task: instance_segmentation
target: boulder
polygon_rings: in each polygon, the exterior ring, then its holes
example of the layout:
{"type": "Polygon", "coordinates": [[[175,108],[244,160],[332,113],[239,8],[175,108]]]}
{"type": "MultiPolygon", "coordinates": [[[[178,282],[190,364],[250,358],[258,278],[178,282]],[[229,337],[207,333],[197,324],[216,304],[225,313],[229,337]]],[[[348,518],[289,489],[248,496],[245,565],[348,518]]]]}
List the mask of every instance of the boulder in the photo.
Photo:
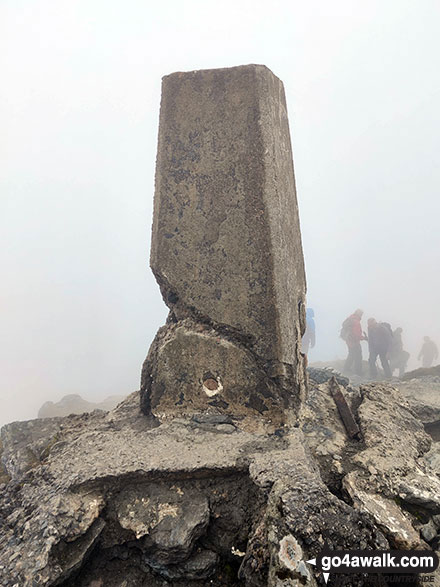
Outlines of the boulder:
{"type": "Polygon", "coordinates": [[[63,397],[62,399],[55,403],[50,401],[44,403],[41,407],[38,413],[38,418],[50,418],[67,416],[71,414],[80,414],[96,410],[109,411],[111,410],[127,396],[117,395],[110,396],[100,402],[90,402],[83,399],[79,394],[70,394],[63,397]]]}
{"type": "Polygon", "coordinates": [[[436,441],[440,440],[440,375],[427,375],[425,374],[420,376],[411,378],[396,382],[395,385],[406,399],[409,405],[424,425],[426,430],[436,441]]]}

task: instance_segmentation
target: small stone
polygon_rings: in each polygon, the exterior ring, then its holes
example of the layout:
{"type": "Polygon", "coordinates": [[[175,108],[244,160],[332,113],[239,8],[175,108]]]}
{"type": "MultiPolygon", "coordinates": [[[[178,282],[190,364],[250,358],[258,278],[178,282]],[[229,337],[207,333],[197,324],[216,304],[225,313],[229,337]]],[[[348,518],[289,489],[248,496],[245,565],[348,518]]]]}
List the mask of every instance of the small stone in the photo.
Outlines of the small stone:
{"type": "Polygon", "coordinates": [[[204,386],[208,388],[209,390],[213,391],[217,389],[218,387],[218,383],[215,379],[209,378],[204,381],[204,386]]]}
{"type": "Polygon", "coordinates": [[[435,539],[437,535],[437,530],[432,520],[426,524],[422,527],[420,531],[423,538],[429,543],[435,539]]]}
{"type": "Polygon", "coordinates": [[[236,431],[236,429],[233,425],[227,424],[220,424],[216,426],[216,430],[223,433],[230,434],[236,431]]]}
{"type": "Polygon", "coordinates": [[[434,524],[437,529],[440,529],[440,515],[433,515],[432,518],[432,520],[434,524]]]}

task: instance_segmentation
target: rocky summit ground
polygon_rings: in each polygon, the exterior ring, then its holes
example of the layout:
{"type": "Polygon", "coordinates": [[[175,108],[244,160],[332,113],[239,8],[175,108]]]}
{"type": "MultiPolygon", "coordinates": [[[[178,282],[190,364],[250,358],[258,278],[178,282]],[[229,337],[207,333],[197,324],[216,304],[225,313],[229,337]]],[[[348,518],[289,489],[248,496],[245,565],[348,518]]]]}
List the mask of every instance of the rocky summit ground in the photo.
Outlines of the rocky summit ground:
{"type": "MultiPolygon", "coordinates": [[[[0,585],[14,587],[59,586],[67,587],[210,586],[266,586],[275,587],[324,585],[324,578],[305,561],[316,556],[325,544],[334,549],[438,548],[440,521],[439,445],[427,432],[440,412],[435,375],[393,383],[371,383],[353,387],[349,380],[338,377],[340,387],[360,429],[360,434],[350,439],[330,390],[331,371],[309,371],[308,397],[297,427],[280,429],[271,434],[256,433],[228,416],[214,413],[172,420],[160,425],[139,411],[139,393],[132,394],[114,410],[8,424],[1,431],[0,510],[0,585]]],[[[378,584],[369,576],[351,576],[349,584],[355,586],[378,584]]],[[[430,584],[440,585],[438,574],[430,584]]]]}

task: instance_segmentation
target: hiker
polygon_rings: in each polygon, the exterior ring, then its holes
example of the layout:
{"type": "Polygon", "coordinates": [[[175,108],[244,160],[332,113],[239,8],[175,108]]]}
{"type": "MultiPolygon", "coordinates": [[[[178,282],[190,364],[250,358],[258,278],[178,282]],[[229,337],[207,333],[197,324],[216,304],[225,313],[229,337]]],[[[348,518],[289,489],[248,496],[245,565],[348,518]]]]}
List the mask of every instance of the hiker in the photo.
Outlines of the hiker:
{"type": "Polygon", "coordinates": [[[369,360],[370,374],[371,379],[377,379],[378,373],[376,363],[377,357],[379,356],[385,376],[389,378],[393,377],[391,371],[387,356],[392,347],[393,334],[390,325],[387,323],[379,323],[373,318],[368,318],[368,325],[369,360]]]}
{"type": "Polygon", "coordinates": [[[340,337],[346,342],[348,350],[348,355],[344,367],[344,371],[348,373],[351,372],[352,367],[354,366],[355,375],[362,376],[362,349],[360,344],[362,340],[367,340],[366,334],[362,331],[361,320],[364,312],[360,309],[357,309],[354,313],[344,320],[340,334],[340,337]]]}
{"type": "Polygon", "coordinates": [[[316,340],[315,331],[314,310],[310,308],[306,308],[306,329],[302,339],[302,351],[306,356],[308,353],[310,348],[314,348],[316,340]]]}
{"type": "Polygon", "coordinates": [[[434,341],[431,340],[429,336],[424,336],[424,343],[418,356],[418,360],[422,360],[422,365],[424,368],[428,368],[432,366],[433,362],[438,359],[439,354],[437,346],[434,341]]]}
{"type": "Polygon", "coordinates": [[[397,327],[393,332],[393,337],[392,342],[391,349],[389,353],[389,359],[390,369],[392,374],[397,368],[399,371],[399,377],[402,377],[405,372],[407,363],[409,359],[410,355],[403,347],[402,333],[403,331],[401,327],[397,327]]]}

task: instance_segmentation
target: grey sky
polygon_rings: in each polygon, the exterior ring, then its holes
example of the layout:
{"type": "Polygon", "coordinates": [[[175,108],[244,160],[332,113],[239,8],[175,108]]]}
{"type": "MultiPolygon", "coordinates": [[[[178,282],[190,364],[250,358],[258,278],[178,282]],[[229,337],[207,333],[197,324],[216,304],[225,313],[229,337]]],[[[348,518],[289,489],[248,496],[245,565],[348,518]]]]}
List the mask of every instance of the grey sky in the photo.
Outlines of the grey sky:
{"type": "Polygon", "coordinates": [[[149,246],[161,76],[175,71],[263,62],[283,80],[287,95],[308,282],[308,299],[316,314],[319,341],[311,359],[332,358],[345,353],[338,335],[341,321],[359,305],[370,316],[402,326],[409,351],[416,355],[425,333],[440,342],[439,281],[439,167],[440,5],[436,0],[326,1],[245,2],[167,1],[162,2],[98,0],[2,0],[0,7],[0,133],[0,258],[1,272],[0,425],[13,419],[34,417],[42,401],[59,399],[67,393],[79,393],[92,400],[137,389],[141,365],[151,340],[167,313],[147,264],[149,246]]]}

